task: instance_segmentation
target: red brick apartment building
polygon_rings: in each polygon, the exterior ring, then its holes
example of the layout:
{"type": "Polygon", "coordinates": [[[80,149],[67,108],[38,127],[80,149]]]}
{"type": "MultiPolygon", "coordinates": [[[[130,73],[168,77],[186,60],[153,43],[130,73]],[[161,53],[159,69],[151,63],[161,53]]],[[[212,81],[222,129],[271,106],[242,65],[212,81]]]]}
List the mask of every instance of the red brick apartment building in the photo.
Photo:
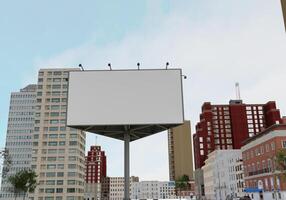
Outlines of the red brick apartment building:
{"type": "Polygon", "coordinates": [[[245,145],[241,148],[242,152],[244,169],[245,185],[246,190],[251,189],[253,191],[257,190],[255,196],[260,191],[259,197],[265,199],[286,199],[286,177],[284,177],[277,167],[276,156],[277,152],[282,149],[286,149],[286,124],[280,124],[278,125],[274,125],[266,129],[259,134],[245,141],[245,145]]]}
{"type": "Polygon", "coordinates": [[[200,115],[200,120],[196,126],[196,132],[193,136],[194,146],[194,150],[195,168],[198,169],[203,166],[208,154],[216,149],[240,149],[242,145],[242,142],[249,138],[258,134],[264,129],[282,121],[279,110],[276,108],[276,104],[273,100],[265,104],[245,104],[240,100],[231,100],[229,104],[221,105],[213,105],[209,102],[204,103],[202,106],[202,112],[200,115]]]}
{"type": "Polygon", "coordinates": [[[105,152],[103,151],[101,151],[101,147],[99,146],[91,146],[87,156],[86,157],[86,178],[85,176],[86,183],[101,183],[103,178],[106,177],[106,159],[105,152]]]}

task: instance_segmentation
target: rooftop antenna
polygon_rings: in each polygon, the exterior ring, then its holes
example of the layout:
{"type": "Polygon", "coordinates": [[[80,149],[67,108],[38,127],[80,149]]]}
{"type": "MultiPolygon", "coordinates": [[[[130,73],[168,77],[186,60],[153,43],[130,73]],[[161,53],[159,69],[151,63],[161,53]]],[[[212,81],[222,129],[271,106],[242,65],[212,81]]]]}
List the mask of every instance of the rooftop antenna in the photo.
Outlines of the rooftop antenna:
{"type": "Polygon", "coordinates": [[[140,63],[138,61],[137,65],[139,71],[140,69],[140,63]]]}
{"type": "Polygon", "coordinates": [[[97,146],[97,141],[98,137],[95,135],[95,146],[97,146]]]}
{"type": "Polygon", "coordinates": [[[79,66],[79,69],[80,67],[83,72],[84,70],[84,69],[82,65],[82,64],[77,65],[79,66]]]}
{"type": "Polygon", "coordinates": [[[112,70],[111,63],[108,63],[108,68],[109,66],[110,70],[112,70]]]}
{"type": "Polygon", "coordinates": [[[169,63],[170,62],[166,62],[166,71],[168,69],[169,63]]]}
{"type": "Polygon", "coordinates": [[[240,91],[239,83],[237,81],[235,84],[236,96],[237,101],[238,100],[241,100],[240,91]]]}

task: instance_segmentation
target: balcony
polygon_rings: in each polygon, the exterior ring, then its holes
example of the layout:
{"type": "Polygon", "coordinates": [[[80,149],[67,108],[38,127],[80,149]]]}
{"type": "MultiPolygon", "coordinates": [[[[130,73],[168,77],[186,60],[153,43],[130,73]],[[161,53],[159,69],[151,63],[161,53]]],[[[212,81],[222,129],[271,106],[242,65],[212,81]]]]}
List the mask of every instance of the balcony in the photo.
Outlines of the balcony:
{"type": "Polygon", "coordinates": [[[270,173],[271,171],[271,169],[270,168],[266,168],[264,169],[263,169],[251,172],[248,173],[248,176],[252,176],[266,173],[270,173]]]}

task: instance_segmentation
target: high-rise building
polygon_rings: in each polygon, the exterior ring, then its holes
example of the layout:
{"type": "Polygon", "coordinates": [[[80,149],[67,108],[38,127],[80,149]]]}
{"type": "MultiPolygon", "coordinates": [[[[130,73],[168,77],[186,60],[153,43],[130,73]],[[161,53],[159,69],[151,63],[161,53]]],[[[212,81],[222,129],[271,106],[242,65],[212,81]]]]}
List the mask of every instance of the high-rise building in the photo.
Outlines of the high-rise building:
{"type": "Polygon", "coordinates": [[[276,105],[274,101],[271,101],[265,104],[245,104],[240,100],[231,100],[229,104],[225,105],[213,105],[209,102],[204,103],[202,107],[202,112],[200,115],[200,122],[197,123],[196,128],[196,132],[193,136],[194,143],[195,167],[197,169],[201,168],[204,164],[204,162],[207,158],[208,154],[217,149],[240,149],[242,145],[242,142],[249,138],[258,134],[266,128],[274,124],[278,124],[282,122],[280,111],[276,109],[276,105]]]}
{"type": "Polygon", "coordinates": [[[85,199],[88,200],[92,200],[92,199],[96,200],[100,200],[101,198],[101,184],[103,180],[106,176],[106,159],[105,152],[101,150],[101,146],[91,146],[86,157],[86,169],[85,184],[86,182],[85,189],[85,199]]]}
{"type": "Polygon", "coordinates": [[[79,70],[76,68],[60,68],[58,69],[40,69],[38,76],[38,81],[36,95],[35,115],[32,152],[32,167],[38,176],[37,179],[38,185],[34,193],[28,194],[31,200],[84,200],[85,154],[85,133],[81,131],[67,127],[66,126],[68,78],[69,71],[79,70]]]}
{"type": "MultiPolygon", "coordinates": [[[[14,196],[13,189],[7,181],[7,177],[8,177],[23,169],[30,169],[31,167],[32,142],[31,140],[34,129],[34,112],[36,96],[36,85],[29,85],[19,91],[11,93],[9,113],[6,141],[5,148],[7,149],[12,162],[11,166],[8,172],[5,177],[2,177],[1,191],[0,200],[14,200],[14,196]]],[[[17,196],[22,198],[23,194],[20,194],[17,196]]],[[[7,167],[5,162],[4,164],[4,168],[7,167]]]]}
{"type": "Polygon", "coordinates": [[[169,169],[170,181],[174,181],[178,179],[182,176],[185,175],[189,176],[189,179],[193,179],[193,165],[192,144],[191,129],[190,125],[190,121],[185,121],[184,124],[168,130],[168,140],[169,162],[169,169]]]}
{"type": "Polygon", "coordinates": [[[105,152],[101,150],[101,147],[99,146],[91,146],[87,156],[86,157],[86,178],[85,176],[86,183],[101,183],[103,178],[106,177],[106,159],[105,152]]]}

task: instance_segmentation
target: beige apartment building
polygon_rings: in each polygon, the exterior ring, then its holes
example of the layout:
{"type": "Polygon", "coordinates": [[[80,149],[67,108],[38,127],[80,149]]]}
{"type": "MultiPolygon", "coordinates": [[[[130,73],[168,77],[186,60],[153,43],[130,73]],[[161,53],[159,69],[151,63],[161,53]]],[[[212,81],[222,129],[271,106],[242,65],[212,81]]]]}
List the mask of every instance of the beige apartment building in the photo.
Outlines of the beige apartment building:
{"type": "Polygon", "coordinates": [[[188,175],[190,179],[193,179],[193,162],[192,145],[192,141],[191,130],[190,121],[185,121],[184,124],[177,127],[173,128],[168,131],[168,139],[169,161],[169,170],[170,180],[173,181],[184,175],[188,175]]]}
{"type": "Polygon", "coordinates": [[[29,194],[29,200],[83,200],[84,198],[85,155],[85,133],[78,130],[66,127],[67,96],[69,71],[74,70],[80,70],[76,68],[61,68],[57,69],[40,69],[38,76],[38,80],[36,92],[35,116],[34,131],[32,139],[32,167],[38,175],[37,179],[38,185],[34,193],[29,194]]]}
{"type": "MultiPolygon", "coordinates": [[[[124,177],[104,177],[101,184],[102,184],[102,188],[101,192],[102,192],[101,196],[101,200],[120,200],[124,199],[124,177]]],[[[133,176],[131,176],[129,180],[130,180],[130,196],[131,194],[131,189],[133,184],[139,182],[139,177],[133,176]]]]}

